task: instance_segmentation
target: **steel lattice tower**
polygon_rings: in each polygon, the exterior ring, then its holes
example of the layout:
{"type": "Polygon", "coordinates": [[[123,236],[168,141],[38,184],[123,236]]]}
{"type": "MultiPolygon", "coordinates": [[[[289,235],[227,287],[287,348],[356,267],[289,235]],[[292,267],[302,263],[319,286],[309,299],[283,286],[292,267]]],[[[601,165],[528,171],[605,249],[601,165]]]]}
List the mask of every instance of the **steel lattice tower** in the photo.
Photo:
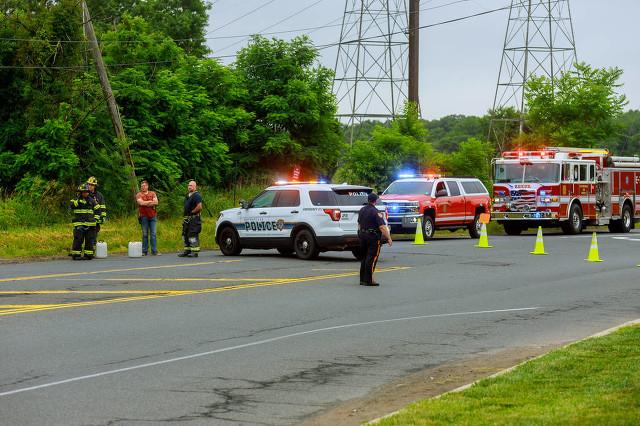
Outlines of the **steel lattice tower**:
{"type": "Polygon", "coordinates": [[[407,4],[405,0],[346,0],[341,32],[336,61],[333,91],[337,98],[339,119],[354,129],[352,125],[365,119],[392,119],[401,114],[400,110],[408,97],[408,54],[409,44],[407,4]]]}
{"type": "Polygon", "coordinates": [[[520,132],[523,132],[525,109],[524,90],[529,77],[543,75],[550,79],[552,83],[559,78],[561,73],[572,68],[577,61],[573,28],[570,11],[569,0],[512,0],[510,10],[498,80],[493,106],[494,111],[508,107],[514,107],[519,113],[520,132]]]}

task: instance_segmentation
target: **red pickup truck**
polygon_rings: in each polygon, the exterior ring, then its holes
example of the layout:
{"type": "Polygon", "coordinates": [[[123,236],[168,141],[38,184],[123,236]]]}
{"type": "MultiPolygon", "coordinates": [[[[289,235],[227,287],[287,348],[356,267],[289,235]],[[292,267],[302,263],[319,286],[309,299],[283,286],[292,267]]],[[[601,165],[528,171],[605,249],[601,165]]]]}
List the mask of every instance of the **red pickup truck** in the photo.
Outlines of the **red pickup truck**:
{"type": "Polygon", "coordinates": [[[472,238],[479,238],[481,226],[479,218],[481,213],[489,213],[491,200],[487,190],[480,180],[476,178],[428,176],[421,175],[416,177],[401,178],[391,183],[381,196],[381,203],[386,206],[388,214],[388,222],[393,233],[415,233],[418,219],[421,218],[423,235],[426,240],[432,239],[436,229],[444,229],[453,230],[463,228],[467,228],[472,238]]]}

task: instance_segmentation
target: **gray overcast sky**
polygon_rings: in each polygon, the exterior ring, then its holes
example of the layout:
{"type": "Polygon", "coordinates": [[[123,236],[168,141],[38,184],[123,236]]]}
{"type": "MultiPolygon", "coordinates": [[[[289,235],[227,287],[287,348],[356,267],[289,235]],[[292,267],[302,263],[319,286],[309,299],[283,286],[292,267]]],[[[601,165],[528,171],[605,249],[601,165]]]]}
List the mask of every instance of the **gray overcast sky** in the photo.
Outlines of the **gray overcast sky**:
{"type": "MultiPolygon", "coordinates": [[[[421,30],[420,102],[424,119],[432,119],[451,114],[482,115],[492,106],[508,16],[508,9],[472,19],[421,30]]],[[[596,67],[621,67],[624,72],[620,91],[626,95],[629,101],[627,109],[640,109],[640,47],[637,41],[640,37],[640,0],[572,0],[570,2],[578,59],[596,67]]],[[[346,0],[214,0],[209,23],[209,44],[215,56],[234,55],[238,49],[246,45],[246,38],[214,38],[255,33],[292,30],[311,27],[340,24],[346,0]],[[306,10],[289,19],[284,19],[306,8],[306,10]]],[[[471,0],[421,12],[421,26],[509,5],[511,0],[471,0]]],[[[340,25],[306,32],[317,46],[339,42],[340,25]]],[[[321,64],[332,69],[335,64],[337,48],[321,49],[321,64]]],[[[452,3],[452,0],[421,0],[421,9],[452,3]]],[[[304,32],[267,36],[288,39],[304,32]]],[[[233,56],[221,59],[226,63],[233,62],[233,56]]]]}

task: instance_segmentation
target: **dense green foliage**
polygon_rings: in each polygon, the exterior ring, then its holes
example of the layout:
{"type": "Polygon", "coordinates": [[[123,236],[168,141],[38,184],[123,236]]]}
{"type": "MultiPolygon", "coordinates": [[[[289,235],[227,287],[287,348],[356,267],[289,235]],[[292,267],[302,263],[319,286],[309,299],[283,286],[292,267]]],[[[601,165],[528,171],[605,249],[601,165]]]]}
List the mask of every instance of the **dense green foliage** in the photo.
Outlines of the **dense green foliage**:
{"type": "Polygon", "coordinates": [[[331,91],[331,70],[314,66],[318,54],[308,38],[300,37],[288,42],[257,37],[239,53],[237,63],[228,66],[202,56],[206,52],[204,36],[209,6],[203,0],[152,0],[144,2],[125,0],[89,1],[97,34],[128,139],[117,143],[100,84],[83,37],[81,12],[77,0],[45,1],[10,1],[0,19],[0,95],[4,102],[0,106],[0,189],[6,193],[30,194],[50,207],[61,206],[81,181],[95,174],[113,209],[124,210],[129,206],[126,161],[122,158],[120,142],[130,149],[137,176],[147,178],[156,189],[166,191],[191,178],[210,185],[229,185],[240,175],[276,174],[294,164],[329,174],[334,169],[342,146],[339,124],[334,117],[336,106],[331,91]]]}
{"type": "Polygon", "coordinates": [[[609,69],[595,69],[583,63],[576,65],[575,71],[566,72],[554,82],[544,76],[532,78],[527,84],[525,95],[528,108],[527,120],[535,135],[561,146],[598,147],[605,140],[619,131],[614,120],[622,113],[626,100],[625,95],[616,95],[616,89],[621,86],[617,83],[623,71],[617,68],[609,69]]]}

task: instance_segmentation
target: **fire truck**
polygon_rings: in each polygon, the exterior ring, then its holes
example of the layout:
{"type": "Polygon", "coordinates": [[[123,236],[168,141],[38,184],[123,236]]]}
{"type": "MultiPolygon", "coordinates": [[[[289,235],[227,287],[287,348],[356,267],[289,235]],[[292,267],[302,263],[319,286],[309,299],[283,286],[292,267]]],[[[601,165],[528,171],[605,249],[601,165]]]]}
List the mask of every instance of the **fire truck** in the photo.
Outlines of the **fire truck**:
{"type": "Polygon", "coordinates": [[[607,225],[611,232],[629,233],[640,216],[640,159],[636,156],[623,157],[611,155],[607,150],[559,147],[551,147],[536,151],[508,151],[492,161],[494,174],[493,201],[491,218],[504,226],[507,235],[517,235],[529,228],[541,226],[548,227],[560,226],[565,234],[578,234],[588,225],[607,225]]]}

